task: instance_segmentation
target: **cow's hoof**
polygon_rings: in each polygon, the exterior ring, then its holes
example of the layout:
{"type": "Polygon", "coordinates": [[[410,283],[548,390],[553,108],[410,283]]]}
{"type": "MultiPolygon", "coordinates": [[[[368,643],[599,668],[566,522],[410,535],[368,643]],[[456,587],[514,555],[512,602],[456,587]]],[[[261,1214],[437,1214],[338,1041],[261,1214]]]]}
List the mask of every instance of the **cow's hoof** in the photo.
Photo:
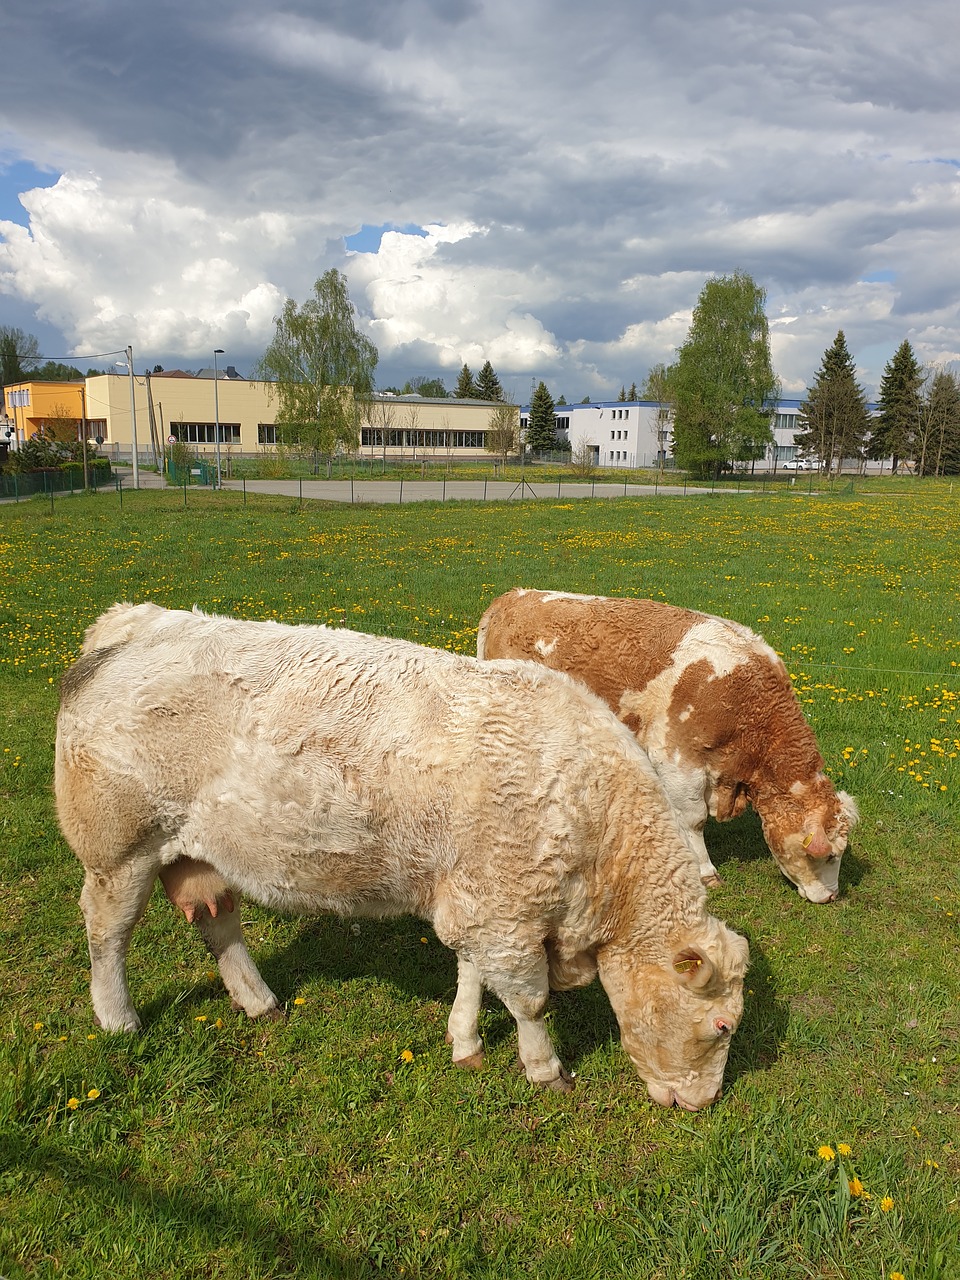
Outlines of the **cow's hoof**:
{"type": "Polygon", "coordinates": [[[482,1052],[478,1052],[461,1059],[453,1059],[453,1065],[461,1069],[474,1070],[478,1070],[483,1066],[484,1056],[482,1052]]]}
{"type": "MultiPolygon", "coordinates": [[[[272,1006],[259,1014],[248,1015],[251,1020],[264,1021],[284,1021],[286,1016],[283,1010],[277,1006],[272,1006]]],[[[231,1005],[233,1012],[242,1013],[247,1013],[243,1006],[236,1000],[232,998],[231,1005]]]]}
{"type": "Polygon", "coordinates": [[[553,1091],[563,1093],[568,1093],[574,1091],[575,1083],[573,1076],[561,1069],[560,1075],[546,1082],[546,1087],[553,1091]]]}
{"type": "Polygon", "coordinates": [[[709,874],[701,876],[701,880],[704,886],[711,888],[719,887],[722,883],[722,878],[716,873],[714,872],[709,874]]]}

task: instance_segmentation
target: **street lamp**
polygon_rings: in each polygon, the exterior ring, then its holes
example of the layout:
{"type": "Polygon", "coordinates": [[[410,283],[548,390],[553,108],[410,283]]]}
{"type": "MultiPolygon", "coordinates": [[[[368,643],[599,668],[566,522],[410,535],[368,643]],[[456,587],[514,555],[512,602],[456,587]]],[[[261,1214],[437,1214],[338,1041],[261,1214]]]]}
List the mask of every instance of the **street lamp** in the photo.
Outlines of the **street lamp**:
{"type": "Polygon", "coordinates": [[[214,386],[215,430],[216,460],[216,486],[219,491],[221,485],[221,447],[219,417],[218,390],[218,377],[217,356],[224,353],[224,349],[214,349],[214,367],[215,371],[214,386]]]}

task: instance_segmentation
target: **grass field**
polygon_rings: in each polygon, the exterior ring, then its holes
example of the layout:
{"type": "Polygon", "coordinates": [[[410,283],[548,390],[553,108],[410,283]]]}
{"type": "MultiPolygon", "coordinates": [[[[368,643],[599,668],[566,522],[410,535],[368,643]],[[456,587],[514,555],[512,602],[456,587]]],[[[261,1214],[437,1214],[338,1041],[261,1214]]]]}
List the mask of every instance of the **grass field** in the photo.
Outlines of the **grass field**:
{"type": "Polygon", "coordinates": [[[111,493],[0,506],[0,819],[5,837],[0,909],[4,1001],[0,1045],[0,1274],[6,1277],[515,1277],[559,1278],[956,1280],[960,1272],[960,501],[947,483],[913,481],[905,488],[790,496],[353,507],[204,493],[111,493]],[[561,1058],[579,1074],[573,1095],[537,1093],[518,1070],[514,1023],[495,1000],[483,1006],[487,1064],[476,1074],[453,1069],[443,1040],[456,963],[423,922],[283,919],[244,904],[250,950],[289,1011],[284,1023],[250,1023],[231,1009],[198,939],[157,890],[131,947],[131,987],[145,1027],[135,1039],[96,1031],[89,1006],[79,867],[57,831],[50,788],[58,680],[92,618],[117,599],[359,628],[470,653],[481,611],[514,584],[661,598],[733,617],[761,631],[783,655],[834,779],[858,797],[863,816],[841,870],[841,901],[821,908],[803,902],[774,868],[752,813],[706,833],[725,883],[711,893],[712,909],[751,941],[745,1020],[733,1043],[723,1100],[696,1116],[654,1107],[620,1047],[614,1017],[599,985],[555,997],[549,1018],[561,1058]]]}

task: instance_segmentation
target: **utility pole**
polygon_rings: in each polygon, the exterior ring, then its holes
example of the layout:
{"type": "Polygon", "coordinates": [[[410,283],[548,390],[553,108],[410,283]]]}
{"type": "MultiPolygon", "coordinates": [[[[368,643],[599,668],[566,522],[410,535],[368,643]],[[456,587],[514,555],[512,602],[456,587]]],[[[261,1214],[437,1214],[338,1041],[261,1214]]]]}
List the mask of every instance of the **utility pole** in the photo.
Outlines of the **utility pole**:
{"type": "Polygon", "coordinates": [[[135,385],[132,346],[128,345],[126,349],[130,388],[131,418],[132,461],[133,477],[133,489],[139,489],[139,470],[135,394],[135,385]]]}
{"type": "Polygon", "coordinates": [[[214,349],[214,368],[215,372],[214,381],[215,434],[216,456],[216,489],[221,489],[221,449],[218,396],[218,377],[217,356],[224,353],[224,349],[214,349]]]}

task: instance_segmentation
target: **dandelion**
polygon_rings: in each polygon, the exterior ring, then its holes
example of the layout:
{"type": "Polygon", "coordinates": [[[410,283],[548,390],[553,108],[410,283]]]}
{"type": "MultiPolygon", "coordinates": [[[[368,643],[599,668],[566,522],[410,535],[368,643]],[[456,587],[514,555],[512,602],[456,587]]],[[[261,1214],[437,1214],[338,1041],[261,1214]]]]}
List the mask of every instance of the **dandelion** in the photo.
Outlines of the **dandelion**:
{"type": "Polygon", "coordinates": [[[851,1147],[847,1143],[841,1142],[837,1144],[837,1150],[840,1155],[848,1158],[852,1153],[851,1147]]]}
{"type": "Polygon", "coordinates": [[[43,1029],[44,1025],[42,1022],[35,1022],[33,1028],[34,1032],[38,1032],[43,1029]]]}
{"type": "Polygon", "coordinates": [[[207,1021],[207,1015],[200,1015],[195,1018],[195,1022],[203,1022],[207,1021]]]}
{"type": "Polygon", "coordinates": [[[817,1156],[826,1161],[832,1161],[835,1157],[836,1153],[832,1147],[828,1145],[821,1145],[818,1149],[817,1156]]]}
{"type": "Polygon", "coordinates": [[[77,1097],[72,1097],[66,1101],[66,1109],[75,1110],[80,1106],[80,1101],[77,1097]]]}
{"type": "Polygon", "coordinates": [[[94,1100],[98,1099],[101,1095],[101,1091],[96,1088],[91,1088],[87,1093],[87,1098],[90,1100],[94,1100]]]}
{"type": "Polygon", "coordinates": [[[901,1272],[897,1271],[891,1271],[888,1276],[888,1280],[905,1280],[905,1276],[901,1272]]]}
{"type": "Polygon", "coordinates": [[[864,1192],[864,1187],[859,1178],[855,1177],[848,1181],[849,1193],[852,1198],[859,1198],[863,1196],[864,1192]]]}
{"type": "Polygon", "coordinates": [[[406,1048],[400,1055],[400,1060],[405,1063],[409,1063],[413,1061],[414,1055],[412,1051],[406,1048]]]}
{"type": "Polygon", "coordinates": [[[303,1006],[306,1002],[305,998],[299,996],[294,999],[293,1004],[296,1006],[303,1006]]]}
{"type": "Polygon", "coordinates": [[[881,1210],[885,1213],[893,1209],[894,1205],[894,1199],[888,1195],[881,1200],[880,1205],[881,1210]]]}

